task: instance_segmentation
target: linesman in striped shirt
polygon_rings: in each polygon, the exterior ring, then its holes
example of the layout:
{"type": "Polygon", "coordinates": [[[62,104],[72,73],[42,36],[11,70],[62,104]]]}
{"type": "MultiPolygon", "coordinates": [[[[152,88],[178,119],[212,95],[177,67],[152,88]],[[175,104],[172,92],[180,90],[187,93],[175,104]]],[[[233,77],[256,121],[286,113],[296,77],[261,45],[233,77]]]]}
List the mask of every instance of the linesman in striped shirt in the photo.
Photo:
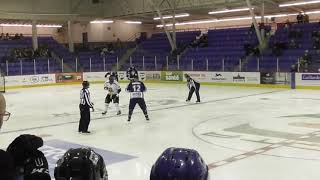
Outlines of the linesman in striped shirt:
{"type": "Polygon", "coordinates": [[[189,89],[189,93],[188,97],[186,101],[189,102],[192,98],[194,91],[197,97],[197,99],[196,103],[200,103],[200,96],[199,92],[200,88],[200,83],[197,81],[191,78],[190,75],[186,74],[185,73],[185,77],[187,80],[187,85],[189,89]]]}
{"type": "Polygon", "coordinates": [[[93,104],[90,99],[90,93],[88,89],[89,87],[89,82],[87,81],[83,81],[82,85],[83,87],[81,91],[80,92],[80,106],[79,104],[80,111],[80,115],[79,130],[78,128],[79,133],[89,134],[91,132],[87,130],[90,122],[90,110],[91,108],[94,113],[94,108],[93,104]]]}

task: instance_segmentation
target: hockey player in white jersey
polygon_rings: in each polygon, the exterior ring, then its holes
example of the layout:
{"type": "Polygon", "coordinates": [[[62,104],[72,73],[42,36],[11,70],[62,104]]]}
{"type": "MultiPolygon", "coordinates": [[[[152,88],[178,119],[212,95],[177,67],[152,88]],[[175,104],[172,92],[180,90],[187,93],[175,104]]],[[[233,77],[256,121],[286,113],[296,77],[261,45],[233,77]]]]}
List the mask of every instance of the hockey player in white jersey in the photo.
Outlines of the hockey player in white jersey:
{"type": "Polygon", "coordinates": [[[104,89],[108,92],[106,97],[105,100],[105,111],[101,113],[104,115],[106,115],[107,114],[109,106],[110,103],[113,102],[116,108],[117,114],[118,115],[122,114],[121,113],[121,111],[119,107],[119,93],[121,92],[121,88],[119,84],[114,76],[110,76],[107,80],[104,85],[104,89]]]}

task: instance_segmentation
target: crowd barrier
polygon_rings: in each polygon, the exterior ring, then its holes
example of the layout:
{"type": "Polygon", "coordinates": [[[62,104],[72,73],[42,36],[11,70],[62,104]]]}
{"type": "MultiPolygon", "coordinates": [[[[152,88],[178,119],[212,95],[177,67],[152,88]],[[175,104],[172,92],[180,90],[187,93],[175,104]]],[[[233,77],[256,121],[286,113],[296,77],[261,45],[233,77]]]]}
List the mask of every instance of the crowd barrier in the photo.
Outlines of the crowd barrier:
{"type": "MultiPolygon", "coordinates": [[[[277,73],[243,72],[227,72],[185,71],[139,71],[139,77],[142,81],[167,83],[171,82],[176,83],[181,83],[186,81],[183,74],[187,73],[193,78],[204,84],[223,85],[257,87],[294,88],[301,89],[320,89],[320,73],[283,73],[275,72],[277,73]]],[[[5,83],[7,88],[22,87],[47,86],[61,84],[79,84],[84,80],[94,83],[101,83],[105,81],[105,72],[85,72],[83,73],[67,73],[45,74],[34,75],[10,76],[5,77],[5,83]]],[[[128,81],[125,71],[119,71],[118,73],[120,82],[124,82],[128,81]]]]}

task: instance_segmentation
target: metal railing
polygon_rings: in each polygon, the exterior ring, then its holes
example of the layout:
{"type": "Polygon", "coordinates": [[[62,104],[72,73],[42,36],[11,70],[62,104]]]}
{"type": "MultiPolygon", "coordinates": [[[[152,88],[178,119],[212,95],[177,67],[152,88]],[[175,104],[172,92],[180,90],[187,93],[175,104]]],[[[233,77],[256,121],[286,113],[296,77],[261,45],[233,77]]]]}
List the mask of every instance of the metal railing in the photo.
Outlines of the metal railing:
{"type": "MultiPolygon", "coordinates": [[[[133,65],[140,70],[147,71],[161,71],[165,70],[170,71],[180,70],[191,71],[231,71],[242,72],[240,71],[253,72],[265,71],[270,72],[286,72],[290,71],[290,67],[286,67],[285,69],[281,69],[281,59],[277,58],[276,63],[272,68],[266,68],[264,59],[264,66],[261,66],[261,59],[259,58],[250,60],[248,63],[240,59],[237,61],[226,58],[212,60],[212,57],[198,58],[182,58],[179,56],[173,59],[167,56],[157,56],[149,57],[142,56],[140,57],[130,57],[128,62],[120,67],[118,57],[114,58],[103,58],[95,59],[91,57],[87,59],[80,59],[76,58],[71,60],[66,60],[62,59],[60,63],[53,59],[41,60],[36,59],[30,60],[6,61],[5,64],[6,74],[7,76],[14,75],[19,75],[53,73],[65,72],[65,66],[71,67],[74,72],[92,72],[115,71],[126,70],[129,66],[133,65]]],[[[301,68],[297,61],[298,71],[299,72],[301,68]]]]}

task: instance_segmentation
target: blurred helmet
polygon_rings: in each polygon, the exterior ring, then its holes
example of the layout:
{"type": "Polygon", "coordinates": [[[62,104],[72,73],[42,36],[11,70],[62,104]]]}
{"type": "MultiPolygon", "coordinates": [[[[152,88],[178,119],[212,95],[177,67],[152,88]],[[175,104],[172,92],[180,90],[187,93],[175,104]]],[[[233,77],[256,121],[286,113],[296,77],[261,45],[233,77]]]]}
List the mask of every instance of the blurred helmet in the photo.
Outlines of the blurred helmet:
{"type": "Polygon", "coordinates": [[[56,167],[54,171],[54,175],[55,179],[60,179],[64,178],[69,180],[70,178],[80,180],[107,180],[108,178],[107,172],[103,158],[98,154],[89,148],[80,148],[76,149],[71,149],[66,152],[63,157],[58,160],[56,167]]]}
{"type": "Polygon", "coordinates": [[[150,180],[209,180],[208,167],[203,160],[197,151],[191,149],[175,148],[169,148],[164,151],[153,166],[151,171],[150,180]]]}

